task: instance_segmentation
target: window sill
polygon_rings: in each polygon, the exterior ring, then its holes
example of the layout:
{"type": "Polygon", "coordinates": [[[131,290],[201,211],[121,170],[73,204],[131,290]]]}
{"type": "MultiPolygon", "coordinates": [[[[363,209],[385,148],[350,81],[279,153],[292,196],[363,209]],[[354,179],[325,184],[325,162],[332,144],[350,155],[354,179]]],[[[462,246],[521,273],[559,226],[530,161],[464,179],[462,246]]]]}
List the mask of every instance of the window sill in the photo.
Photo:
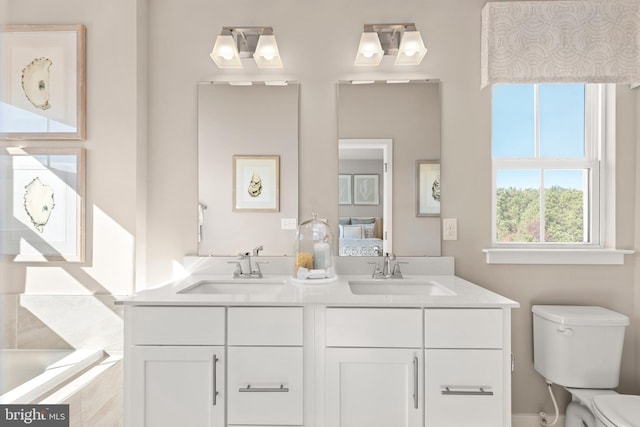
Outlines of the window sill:
{"type": "Polygon", "coordinates": [[[624,255],[633,254],[634,250],[610,249],[544,249],[498,248],[488,248],[482,250],[486,255],[486,264],[553,264],[576,265],[620,265],[624,264],[624,255]]]}

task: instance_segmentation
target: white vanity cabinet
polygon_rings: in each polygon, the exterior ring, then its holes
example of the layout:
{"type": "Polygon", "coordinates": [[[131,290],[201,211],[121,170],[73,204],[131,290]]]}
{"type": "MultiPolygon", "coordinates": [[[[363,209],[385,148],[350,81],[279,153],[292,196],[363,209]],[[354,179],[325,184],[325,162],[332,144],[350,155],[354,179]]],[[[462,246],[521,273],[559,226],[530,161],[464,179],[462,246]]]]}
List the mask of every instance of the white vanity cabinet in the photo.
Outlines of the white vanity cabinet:
{"type": "Polygon", "coordinates": [[[182,425],[204,427],[243,426],[303,426],[303,307],[264,307],[132,306],[126,312],[128,329],[127,366],[129,388],[126,425],[132,427],[173,427],[182,425]]]}
{"type": "Polygon", "coordinates": [[[129,371],[132,402],[129,406],[129,425],[139,427],[174,427],[180,425],[223,427],[225,417],[225,397],[224,393],[225,375],[225,308],[213,307],[133,307],[128,310],[131,317],[129,371]]]}
{"type": "Polygon", "coordinates": [[[387,427],[422,426],[423,408],[422,314],[421,309],[406,308],[326,308],[325,351],[325,425],[340,427],[387,427]]]}
{"type": "Polygon", "coordinates": [[[503,321],[503,309],[481,309],[449,308],[445,309],[431,308],[425,310],[425,426],[450,427],[466,426],[481,427],[510,426],[510,406],[505,403],[511,398],[504,393],[509,391],[505,383],[505,376],[508,375],[510,354],[504,347],[503,321]]]}

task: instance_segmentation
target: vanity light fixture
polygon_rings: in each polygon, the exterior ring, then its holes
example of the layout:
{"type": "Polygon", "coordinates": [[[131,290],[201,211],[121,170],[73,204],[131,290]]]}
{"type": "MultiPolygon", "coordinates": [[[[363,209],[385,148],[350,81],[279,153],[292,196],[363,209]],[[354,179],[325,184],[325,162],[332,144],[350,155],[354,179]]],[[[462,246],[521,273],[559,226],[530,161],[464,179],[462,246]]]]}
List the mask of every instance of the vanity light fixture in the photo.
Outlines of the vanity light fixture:
{"type": "Polygon", "coordinates": [[[360,42],[354,65],[359,66],[375,66],[379,65],[383,55],[392,55],[396,56],[395,65],[419,65],[427,51],[420,33],[416,28],[414,23],[402,23],[400,24],[364,24],[364,31],[361,36],[360,42]]]}
{"type": "Polygon", "coordinates": [[[223,27],[222,32],[217,38],[210,56],[219,68],[244,68],[240,59],[252,57],[259,68],[282,68],[282,63],[272,27],[223,27]]]}

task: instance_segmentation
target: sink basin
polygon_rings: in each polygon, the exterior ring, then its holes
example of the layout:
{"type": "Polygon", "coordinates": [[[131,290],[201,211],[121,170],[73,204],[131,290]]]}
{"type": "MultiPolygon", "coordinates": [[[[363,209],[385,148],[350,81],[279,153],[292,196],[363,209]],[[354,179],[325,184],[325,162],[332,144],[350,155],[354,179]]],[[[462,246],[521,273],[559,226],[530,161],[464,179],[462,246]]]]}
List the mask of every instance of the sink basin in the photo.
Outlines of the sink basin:
{"type": "Polygon", "coordinates": [[[201,281],[179,292],[182,294],[244,294],[261,295],[278,293],[285,286],[285,280],[269,279],[230,279],[228,280],[211,280],[201,281]]]}
{"type": "Polygon", "coordinates": [[[349,281],[348,283],[352,293],[356,295],[414,295],[437,296],[451,296],[456,294],[452,291],[438,283],[433,281],[415,280],[379,280],[357,281],[349,281]]]}

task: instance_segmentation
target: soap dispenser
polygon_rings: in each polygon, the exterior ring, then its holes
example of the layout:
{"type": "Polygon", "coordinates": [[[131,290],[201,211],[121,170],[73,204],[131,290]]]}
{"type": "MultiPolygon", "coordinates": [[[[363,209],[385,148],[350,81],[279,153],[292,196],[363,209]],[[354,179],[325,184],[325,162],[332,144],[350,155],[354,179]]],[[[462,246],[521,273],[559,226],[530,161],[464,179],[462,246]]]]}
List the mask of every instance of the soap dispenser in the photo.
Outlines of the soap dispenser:
{"type": "Polygon", "coordinates": [[[318,219],[318,214],[314,212],[311,219],[303,222],[297,229],[295,245],[295,262],[293,276],[294,281],[298,283],[317,284],[321,284],[330,282],[336,280],[333,262],[333,234],[330,227],[325,221],[318,219]]]}

